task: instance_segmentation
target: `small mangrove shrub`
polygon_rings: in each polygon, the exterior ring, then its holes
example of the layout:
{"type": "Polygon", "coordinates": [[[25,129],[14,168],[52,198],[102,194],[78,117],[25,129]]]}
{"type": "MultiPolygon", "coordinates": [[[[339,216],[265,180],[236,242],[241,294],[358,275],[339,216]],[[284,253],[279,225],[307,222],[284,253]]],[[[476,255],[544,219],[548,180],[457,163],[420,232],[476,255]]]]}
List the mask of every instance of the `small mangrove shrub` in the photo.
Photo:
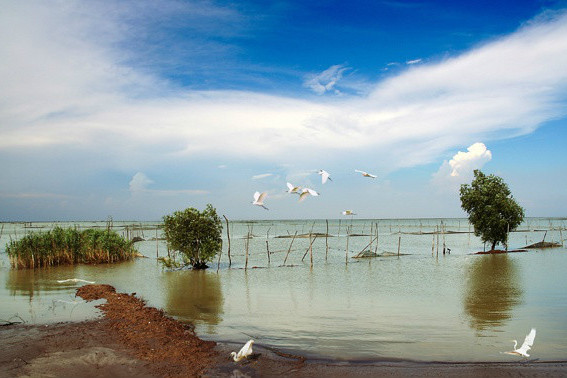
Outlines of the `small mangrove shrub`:
{"type": "Polygon", "coordinates": [[[168,268],[190,265],[195,269],[206,269],[207,265],[222,248],[222,224],[219,216],[217,215],[216,210],[211,204],[207,204],[205,210],[201,211],[194,208],[188,208],[182,211],[177,211],[170,215],[164,216],[164,233],[168,244],[168,248],[174,251],[173,259],[163,259],[162,264],[168,268]],[[181,255],[182,263],[176,261],[175,255],[178,251],[181,255]]]}
{"type": "Polygon", "coordinates": [[[50,231],[30,233],[21,239],[9,242],[6,247],[6,251],[10,259],[11,265],[15,269],[37,268],[60,265],[81,264],[79,263],[93,264],[118,262],[132,259],[137,253],[132,243],[124,238],[114,231],[109,230],[87,229],[82,231],[72,228],[64,229],[60,227],[56,227],[50,231]]]}

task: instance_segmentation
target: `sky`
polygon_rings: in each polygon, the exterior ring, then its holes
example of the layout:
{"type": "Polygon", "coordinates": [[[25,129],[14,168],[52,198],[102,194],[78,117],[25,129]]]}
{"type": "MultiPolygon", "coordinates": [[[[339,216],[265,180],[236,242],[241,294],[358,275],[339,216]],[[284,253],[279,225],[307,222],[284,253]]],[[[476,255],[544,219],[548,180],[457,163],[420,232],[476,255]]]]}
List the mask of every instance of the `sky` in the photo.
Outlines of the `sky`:
{"type": "Polygon", "coordinates": [[[102,0],[4,1],[0,19],[0,221],[127,220],[151,221],[188,207],[203,209],[209,203],[230,219],[307,219],[340,218],[344,210],[352,210],[358,218],[464,217],[458,195],[460,184],[471,182],[474,169],[502,177],[528,216],[567,216],[567,6],[566,0],[440,1],[363,0],[343,1],[262,1],[102,0]],[[286,182],[315,190],[321,195],[299,202],[297,195],[286,193],[286,182]],[[252,204],[254,192],[266,192],[265,209],[252,204]],[[328,170],[332,181],[322,184],[319,169],[328,170]],[[368,171],[378,177],[366,178],[354,170],[368,171]]]}

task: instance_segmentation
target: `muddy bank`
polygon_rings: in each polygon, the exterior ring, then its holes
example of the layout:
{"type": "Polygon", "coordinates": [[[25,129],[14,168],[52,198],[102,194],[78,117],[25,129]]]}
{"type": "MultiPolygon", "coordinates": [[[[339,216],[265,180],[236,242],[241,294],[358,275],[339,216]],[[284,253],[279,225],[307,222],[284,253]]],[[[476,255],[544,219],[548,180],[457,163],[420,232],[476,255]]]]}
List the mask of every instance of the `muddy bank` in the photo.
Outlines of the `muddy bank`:
{"type": "Polygon", "coordinates": [[[567,376],[567,362],[540,362],[536,361],[505,363],[467,363],[367,362],[352,362],[308,360],[256,344],[254,348],[256,358],[240,363],[234,363],[229,356],[230,351],[237,351],[242,345],[203,341],[195,335],[191,326],[177,321],[165,315],[163,311],[145,306],[143,301],[132,294],[116,293],[113,287],[106,285],[87,285],[79,288],[77,294],[87,300],[106,299],[106,303],[99,305],[105,316],[101,319],[78,323],[67,323],[45,326],[14,325],[0,328],[0,377],[190,377],[199,376],[222,377],[259,377],[268,376],[314,377],[327,376],[358,377],[447,377],[491,376],[497,377],[522,376],[526,377],[567,376]]]}

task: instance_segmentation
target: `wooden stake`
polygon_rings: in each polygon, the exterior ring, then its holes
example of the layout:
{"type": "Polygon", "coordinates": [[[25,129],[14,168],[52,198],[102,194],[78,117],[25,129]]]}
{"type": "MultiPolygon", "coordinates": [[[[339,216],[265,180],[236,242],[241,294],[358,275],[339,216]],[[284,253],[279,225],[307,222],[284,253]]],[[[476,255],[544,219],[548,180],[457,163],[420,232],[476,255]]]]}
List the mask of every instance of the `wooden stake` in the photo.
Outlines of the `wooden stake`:
{"type": "Polygon", "coordinates": [[[432,244],[432,256],[434,256],[435,240],[435,234],[433,235],[432,244]]]}
{"type": "Polygon", "coordinates": [[[266,245],[268,261],[268,264],[270,264],[270,255],[268,241],[269,233],[270,229],[269,228],[267,232],[266,245]]]}
{"type": "Polygon", "coordinates": [[[309,249],[310,255],[310,266],[312,269],[313,265],[313,253],[312,248],[311,235],[312,235],[310,232],[310,245],[309,249]]]}
{"type": "Polygon", "coordinates": [[[158,233],[158,229],[156,226],[156,231],[155,235],[156,239],[156,258],[160,257],[159,256],[159,248],[158,233]]]}
{"type": "Polygon", "coordinates": [[[292,246],[293,243],[295,239],[297,234],[297,230],[296,230],[291,242],[288,250],[286,254],[286,256],[283,263],[284,266],[286,262],[289,254],[291,250],[292,246]]]}
{"type": "Polygon", "coordinates": [[[250,235],[250,231],[247,233],[247,237],[245,245],[245,270],[247,270],[248,261],[249,253],[249,247],[250,235]]]}
{"type": "MultiPolygon", "coordinates": [[[[325,261],[327,261],[328,252],[329,248],[328,243],[329,225],[328,220],[326,220],[326,234],[325,238],[326,244],[326,248],[325,261]]],[[[1,236],[1,232],[0,234],[1,236]]]]}
{"type": "Polygon", "coordinates": [[[439,226],[436,226],[437,243],[436,254],[437,258],[438,257],[439,251],[439,226]]]}
{"type": "Polygon", "coordinates": [[[345,263],[348,264],[348,251],[349,241],[350,231],[348,227],[347,228],[347,233],[346,246],[345,259],[345,263]]]}
{"type": "Polygon", "coordinates": [[[228,247],[228,251],[227,251],[229,262],[229,267],[231,267],[231,256],[230,252],[231,248],[230,236],[229,227],[229,223],[228,218],[224,215],[222,216],[225,218],[227,229],[228,247]]]}
{"type": "Polygon", "coordinates": [[[400,250],[401,240],[401,236],[399,236],[398,249],[398,258],[400,255],[400,250]]]}
{"type": "Polygon", "coordinates": [[[376,235],[376,239],[375,254],[377,254],[377,251],[379,243],[379,236],[378,223],[375,224],[376,235]]]}
{"type": "Polygon", "coordinates": [[[303,256],[301,261],[303,261],[307,254],[309,252],[312,245],[316,239],[317,238],[317,234],[314,239],[311,240],[311,237],[310,240],[310,244],[303,256]]]}
{"type": "Polygon", "coordinates": [[[374,237],[371,241],[371,242],[366,245],[355,257],[360,257],[360,256],[364,251],[367,247],[371,246],[371,244],[372,244],[375,239],[376,241],[376,237],[374,237]]]}

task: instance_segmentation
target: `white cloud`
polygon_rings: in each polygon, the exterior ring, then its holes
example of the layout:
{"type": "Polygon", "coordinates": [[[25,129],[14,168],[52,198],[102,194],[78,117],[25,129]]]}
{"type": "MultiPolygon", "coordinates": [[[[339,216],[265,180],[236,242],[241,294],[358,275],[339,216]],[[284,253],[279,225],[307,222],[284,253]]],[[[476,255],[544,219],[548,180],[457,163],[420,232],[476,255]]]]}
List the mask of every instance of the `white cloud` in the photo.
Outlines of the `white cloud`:
{"type": "Polygon", "coordinates": [[[412,65],[420,63],[422,61],[421,57],[420,59],[411,60],[407,61],[406,62],[407,65],[412,65]]]}
{"type": "Polygon", "coordinates": [[[271,173],[263,173],[265,174],[260,174],[252,176],[252,179],[255,180],[266,178],[274,175],[271,173]]]}
{"type": "Polygon", "coordinates": [[[492,154],[483,143],[477,142],[467,148],[467,152],[459,151],[449,162],[451,169],[450,175],[453,177],[459,176],[463,172],[471,172],[476,169],[480,169],[484,164],[492,159],[492,154]]]}
{"type": "Polygon", "coordinates": [[[454,191],[461,184],[471,181],[475,169],[480,169],[488,162],[492,159],[492,155],[491,151],[487,149],[484,143],[478,142],[468,147],[466,152],[459,151],[448,161],[444,161],[440,168],[432,177],[432,183],[438,188],[444,188],[450,191],[454,191]]]}
{"type": "Polygon", "coordinates": [[[148,186],[153,183],[154,183],[154,181],[147,177],[144,173],[140,172],[137,172],[132,178],[130,182],[129,183],[129,189],[131,193],[141,192],[142,191],[146,191],[148,186]]]}
{"type": "MultiPolygon", "coordinates": [[[[41,153],[43,148],[57,146],[62,152],[78,148],[97,157],[96,165],[132,170],[152,164],[165,164],[187,160],[197,155],[204,159],[251,159],[278,163],[284,161],[298,166],[314,156],[354,157],[365,152],[382,165],[375,168],[383,171],[429,163],[438,159],[445,151],[479,140],[487,141],[530,133],[542,123],[565,115],[564,97],[567,92],[567,15],[563,13],[554,19],[535,22],[508,36],[473,49],[465,54],[433,64],[421,64],[375,84],[368,95],[317,101],[242,91],[191,91],[170,87],[167,82],[127,66],[111,47],[115,37],[92,40],[93,23],[63,12],[52,12],[50,6],[38,6],[32,12],[20,2],[12,2],[0,15],[0,56],[2,60],[0,67],[0,151],[7,152],[29,148],[41,153]]],[[[347,67],[335,65],[306,81],[306,85],[320,94],[334,89],[347,67]]],[[[119,33],[118,23],[106,29],[108,33],[119,33]]]]}
{"type": "Polygon", "coordinates": [[[306,78],[303,85],[309,88],[317,94],[321,95],[329,91],[334,90],[334,93],[338,94],[341,92],[334,88],[339,80],[342,78],[343,72],[348,69],[343,65],[333,65],[319,74],[309,75],[306,78]]]}

